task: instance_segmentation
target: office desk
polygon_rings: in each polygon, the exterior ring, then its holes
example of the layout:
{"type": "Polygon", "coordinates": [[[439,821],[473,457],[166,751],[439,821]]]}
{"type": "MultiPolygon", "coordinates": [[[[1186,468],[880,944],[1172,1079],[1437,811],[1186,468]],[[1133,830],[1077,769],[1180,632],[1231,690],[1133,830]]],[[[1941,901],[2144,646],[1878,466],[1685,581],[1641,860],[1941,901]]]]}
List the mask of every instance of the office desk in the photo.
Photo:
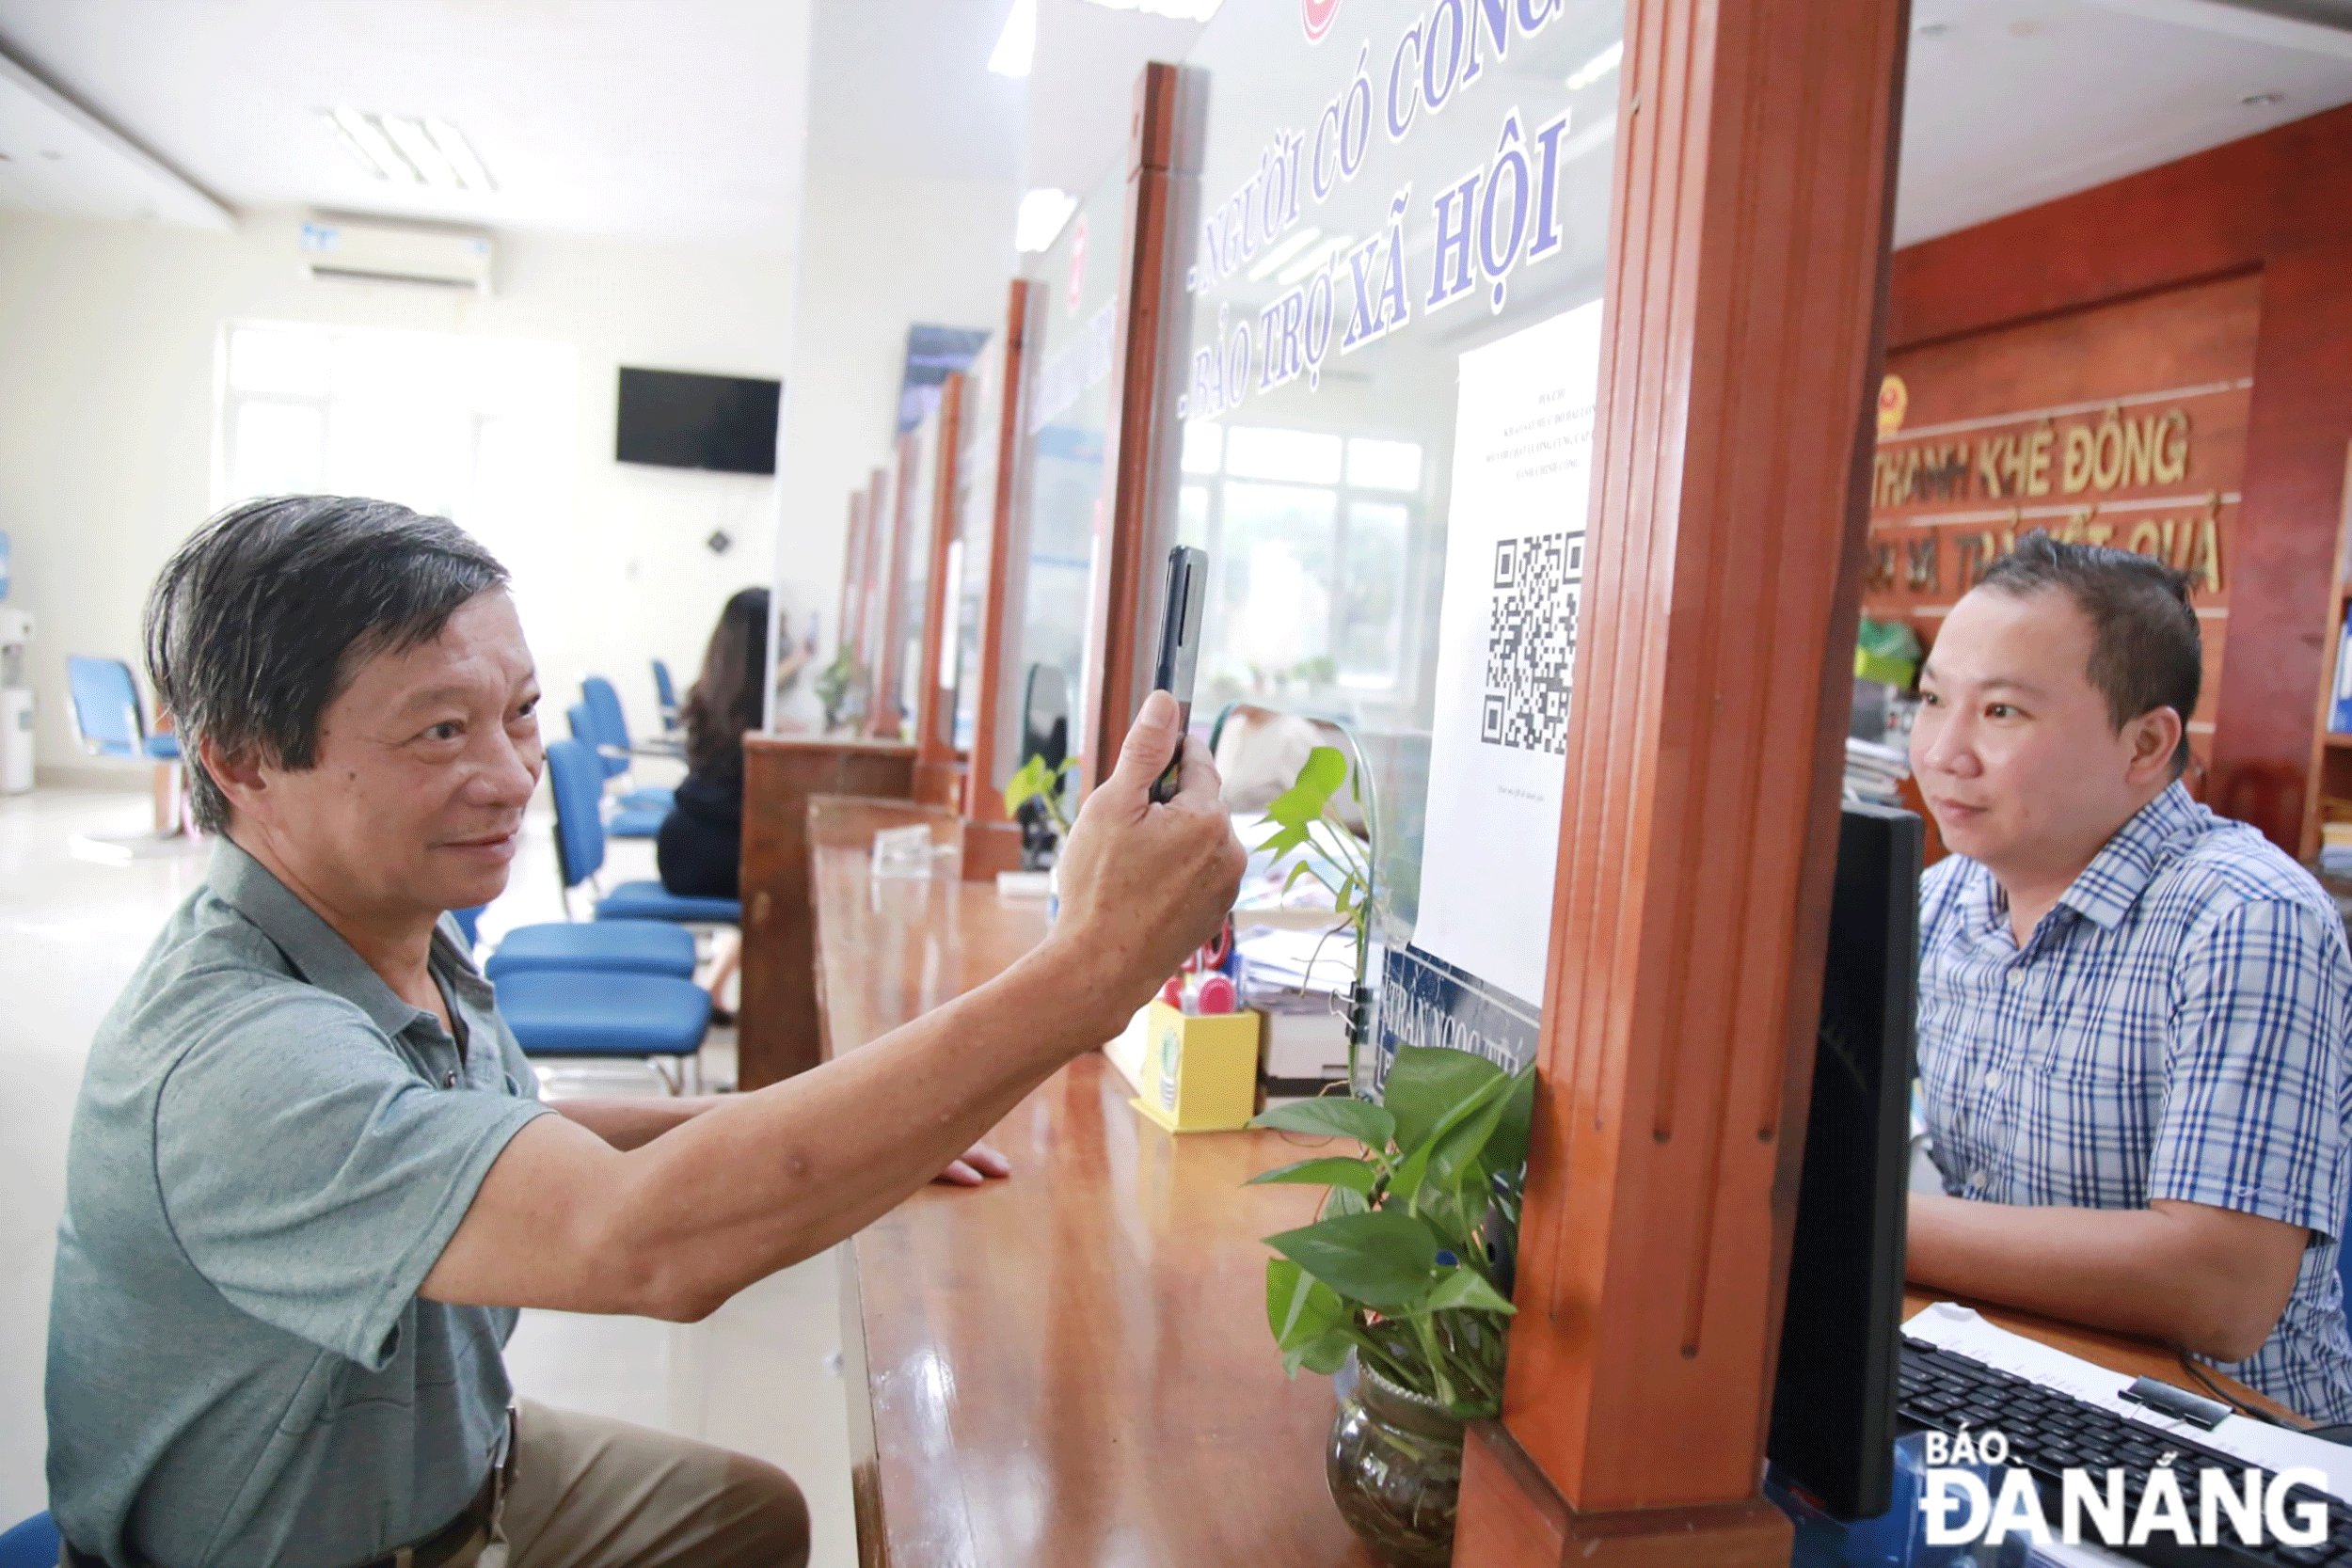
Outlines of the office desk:
{"type": "MultiPolygon", "coordinates": [[[[844,1341],[861,1561],[905,1568],[1267,1562],[1296,1568],[1372,1564],[1327,1497],[1322,1450],[1336,1408],[1326,1378],[1284,1379],[1264,1322],[1263,1236],[1311,1218],[1312,1189],[1241,1187],[1248,1175],[1301,1156],[1283,1137],[1263,1132],[1168,1136],[1129,1108],[1125,1082],[1098,1055],[1085,1056],[1046,1081],[991,1136],[1014,1164],[1011,1179],[975,1190],[928,1188],[864,1231],[844,1247],[844,1341]]],[[[871,878],[864,849],[874,825],[927,819],[924,814],[820,800],[811,814],[824,1049],[845,1052],[991,978],[1045,934],[1042,903],[999,901],[992,883],[871,878]]]]}

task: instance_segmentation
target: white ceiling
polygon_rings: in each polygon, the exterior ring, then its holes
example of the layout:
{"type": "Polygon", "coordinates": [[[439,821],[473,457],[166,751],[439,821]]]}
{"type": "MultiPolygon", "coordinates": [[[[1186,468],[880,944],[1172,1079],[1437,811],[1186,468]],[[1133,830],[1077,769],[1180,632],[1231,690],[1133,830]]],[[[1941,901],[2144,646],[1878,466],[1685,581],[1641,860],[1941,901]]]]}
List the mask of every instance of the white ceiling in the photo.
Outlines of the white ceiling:
{"type": "MultiPolygon", "coordinates": [[[[1146,59],[1183,57],[1199,25],[1067,0],[1041,0],[1036,64],[1025,84],[984,71],[1011,0],[0,0],[0,47],[36,75],[0,73],[0,206],[218,224],[205,193],[232,207],[297,205],[679,243],[790,248],[801,225],[803,137],[832,169],[1086,190],[1122,157],[1134,80],[1146,59]],[[464,129],[501,185],[487,197],[390,187],[360,172],[313,113],[329,105],[449,118],[464,129]]],[[[1947,232],[2352,101],[2351,0],[1916,0],[1896,225],[1899,244],[1947,232]]],[[[1225,0],[1229,6],[1289,6],[1296,0],[1225,0]]]]}
{"type": "MultiPolygon", "coordinates": [[[[1896,221],[1896,244],[1904,245],[1963,228],[2352,102],[2352,33],[2206,0],[1915,0],[1896,221]],[[2280,93],[2277,103],[2249,105],[2241,99],[2280,93]]],[[[2351,10],[2342,0],[2302,0],[2304,15],[2351,10]]]]}
{"type": "MultiPolygon", "coordinates": [[[[789,247],[798,230],[809,0],[0,0],[0,46],[219,198],[235,207],[297,205],[647,240],[789,247]],[[489,196],[391,186],[363,173],[314,114],[337,104],[369,112],[443,116],[461,127],[501,188],[489,196]]],[[[48,149],[0,145],[0,203],[46,207],[10,171],[48,149]]]]}

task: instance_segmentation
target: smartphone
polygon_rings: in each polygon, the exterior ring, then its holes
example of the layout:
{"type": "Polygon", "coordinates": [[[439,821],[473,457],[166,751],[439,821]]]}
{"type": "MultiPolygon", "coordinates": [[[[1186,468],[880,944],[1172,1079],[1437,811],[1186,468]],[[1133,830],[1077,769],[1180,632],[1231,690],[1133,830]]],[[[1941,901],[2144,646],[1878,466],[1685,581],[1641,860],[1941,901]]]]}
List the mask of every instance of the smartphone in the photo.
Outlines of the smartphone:
{"type": "MultiPolygon", "coordinates": [[[[1153,684],[1154,689],[1167,690],[1176,699],[1180,711],[1180,730],[1188,731],[1207,584],[1207,557],[1203,549],[1181,545],[1171,549],[1168,560],[1164,610],[1153,684]]],[[[1178,792],[1184,741],[1180,738],[1177,753],[1152,787],[1151,800],[1164,803],[1178,792]]]]}

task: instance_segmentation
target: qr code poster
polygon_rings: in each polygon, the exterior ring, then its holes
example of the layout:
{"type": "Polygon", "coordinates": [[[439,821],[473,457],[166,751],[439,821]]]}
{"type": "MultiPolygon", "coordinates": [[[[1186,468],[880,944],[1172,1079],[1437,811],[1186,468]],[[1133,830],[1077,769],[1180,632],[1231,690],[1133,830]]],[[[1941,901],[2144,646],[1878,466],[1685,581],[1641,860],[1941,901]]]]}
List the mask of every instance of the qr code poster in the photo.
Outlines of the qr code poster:
{"type": "Polygon", "coordinates": [[[1500,539],[1495,542],[1480,728],[1481,743],[1564,756],[1581,585],[1585,533],[1563,531],[1500,539]]]}
{"type": "Polygon", "coordinates": [[[1529,1005],[1541,1003],[1548,949],[1575,652],[1583,608],[1587,520],[1599,356],[1600,309],[1597,301],[1460,355],[1445,530],[1445,562],[1433,682],[1427,805],[1413,946],[1529,1005]]]}

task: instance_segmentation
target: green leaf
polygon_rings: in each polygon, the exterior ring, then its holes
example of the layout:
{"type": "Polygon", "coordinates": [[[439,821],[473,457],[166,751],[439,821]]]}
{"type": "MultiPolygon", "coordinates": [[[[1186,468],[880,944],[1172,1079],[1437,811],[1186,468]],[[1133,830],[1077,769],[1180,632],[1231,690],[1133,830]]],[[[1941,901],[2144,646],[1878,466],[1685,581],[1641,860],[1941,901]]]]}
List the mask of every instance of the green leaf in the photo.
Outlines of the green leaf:
{"type": "Polygon", "coordinates": [[[1388,1110],[1350,1097],[1335,1096],[1297,1101],[1274,1108],[1252,1119],[1249,1126],[1323,1136],[1347,1136],[1376,1151],[1385,1151],[1395,1132],[1395,1120],[1388,1110]]]}
{"type": "Polygon", "coordinates": [[[1362,1194],[1371,1193],[1377,1175],[1369,1163],[1350,1157],[1327,1156],[1308,1159],[1263,1172],[1248,1179],[1245,1184],[1301,1183],[1348,1188],[1362,1194]]]}
{"type": "Polygon", "coordinates": [[[1536,1069],[1532,1065],[1514,1076],[1512,1089],[1503,1102],[1503,1112],[1486,1146],[1485,1163],[1491,1171],[1509,1173],[1523,1165],[1527,1159],[1536,1069]]]}
{"type": "Polygon", "coordinates": [[[1290,827],[1301,828],[1323,817],[1332,796],[1348,775],[1344,756],[1335,748],[1318,747],[1311,750],[1292,786],[1266,807],[1265,819],[1290,827]]]}
{"type": "Polygon", "coordinates": [[[1271,853],[1278,858],[1307,843],[1311,835],[1307,826],[1301,824],[1281,827],[1257,847],[1255,852],[1271,853]]]}
{"type": "Polygon", "coordinates": [[[1482,1275],[1469,1267],[1457,1267],[1445,1273],[1418,1310],[1426,1312],[1454,1308],[1468,1308],[1514,1314],[1517,1308],[1482,1275]]]}
{"type": "Polygon", "coordinates": [[[1043,794],[1048,786],[1043,757],[1032,754],[1016,771],[1008,782],[1004,790],[1004,803],[1009,816],[1016,815],[1022,805],[1031,799],[1043,794]]]}
{"type": "Polygon", "coordinates": [[[1387,1209],[1336,1216],[1263,1239],[1270,1245],[1348,1301],[1358,1302],[1387,1314],[1417,1307],[1432,1287],[1438,1239],[1422,1222],[1398,1210],[1387,1209]]]}
{"type": "Polygon", "coordinates": [[[1345,1325],[1349,1312],[1330,1288],[1304,1273],[1296,1263],[1283,1257],[1267,1259],[1267,1320],[1279,1348],[1286,1351],[1310,1343],[1345,1325]]]}
{"type": "MultiPolygon", "coordinates": [[[[1508,1091],[1510,1082],[1497,1071],[1465,1100],[1445,1109],[1434,1127],[1406,1153],[1394,1184],[1396,1191],[1405,1195],[1408,1202],[1414,1201],[1430,1176],[1433,1161],[1446,1142],[1446,1135],[1498,1101],[1508,1091]]],[[[1449,1189],[1461,1173],[1458,1164],[1450,1165],[1446,1178],[1433,1184],[1441,1189],[1449,1189]]],[[[1446,1053],[1460,1056],[1468,1053],[1454,1052],[1446,1053]]]]}
{"type": "MultiPolygon", "coordinates": [[[[1429,1180],[1434,1185],[1450,1190],[1457,1187],[1466,1172],[1473,1168],[1483,1172],[1486,1164],[1483,1158],[1506,1110],[1515,1084],[1508,1079],[1493,1091],[1484,1105],[1432,1140],[1429,1180]]],[[[1485,1183],[1482,1180],[1480,1196],[1483,1199],[1485,1183]]]]}
{"type": "Polygon", "coordinates": [[[1368,1212],[1372,1206],[1369,1196],[1345,1187],[1335,1187],[1328,1190],[1322,1212],[1326,1216],[1345,1213],[1368,1212]]]}
{"type": "Polygon", "coordinates": [[[1382,1102],[1396,1117],[1398,1148],[1409,1154],[1450,1113],[1464,1104],[1484,1086],[1504,1077],[1502,1070],[1483,1057],[1449,1048],[1406,1046],[1400,1048],[1383,1086],[1382,1102]]]}
{"type": "Polygon", "coordinates": [[[1350,1338],[1343,1332],[1335,1330],[1301,1346],[1285,1351],[1283,1358],[1286,1372],[1294,1376],[1301,1366],[1323,1376],[1334,1373],[1344,1364],[1352,1345],[1350,1338]]]}

